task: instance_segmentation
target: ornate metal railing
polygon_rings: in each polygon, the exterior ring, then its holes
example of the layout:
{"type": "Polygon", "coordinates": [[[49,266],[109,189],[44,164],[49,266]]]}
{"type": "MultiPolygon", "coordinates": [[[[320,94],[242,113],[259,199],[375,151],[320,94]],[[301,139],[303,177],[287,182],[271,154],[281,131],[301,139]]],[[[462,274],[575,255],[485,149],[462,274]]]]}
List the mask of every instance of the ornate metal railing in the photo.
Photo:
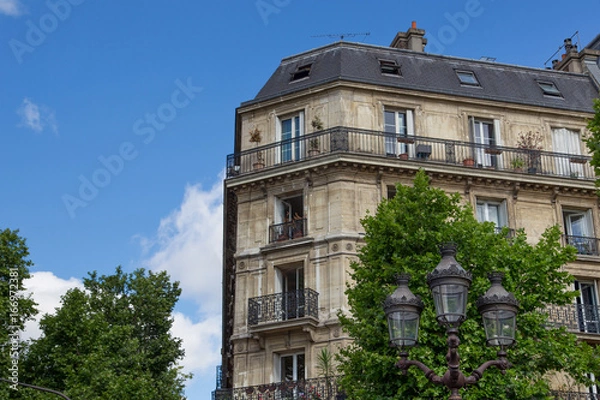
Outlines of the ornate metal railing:
{"type": "Polygon", "coordinates": [[[589,237],[569,235],[563,235],[563,240],[565,245],[570,245],[574,246],[577,250],[578,254],[587,255],[592,255],[596,256],[600,255],[598,249],[598,238],[593,237],[589,237]]]}
{"type": "Polygon", "coordinates": [[[600,394],[583,392],[559,391],[552,391],[552,395],[555,400],[600,400],[600,394]]]}
{"type": "Polygon", "coordinates": [[[313,317],[318,319],[318,293],[312,289],[306,288],[303,290],[292,291],[251,298],[249,299],[248,322],[249,326],[254,326],[262,323],[283,321],[307,317],[313,317]]]}
{"type": "Polygon", "coordinates": [[[468,167],[484,168],[528,174],[538,174],[590,180],[595,179],[594,172],[589,162],[591,157],[578,155],[500,146],[492,146],[460,141],[446,140],[421,136],[400,136],[383,132],[342,127],[335,127],[326,130],[266,145],[229,155],[227,159],[227,177],[241,175],[269,168],[298,162],[333,153],[367,154],[389,158],[468,167]]]}
{"type": "Polygon", "coordinates": [[[558,306],[549,306],[544,310],[548,315],[548,323],[552,326],[563,326],[571,331],[595,334],[600,334],[600,307],[591,305],[575,304],[570,305],[558,306]]]}
{"type": "Polygon", "coordinates": [[[273,243],[273,242],[284,241],[299,238],[306,236],[306,219],[295,219],[291,221],[278,224],[271,225],[269,229],[270,242],[273,243]]]}
{"type": "Polygon", "coordinates": [[[217,395],[216,400],[318,400],[344,400],[346,397],[338,386],[336,377],[324,378],[325,377],[295,381],[283,382],[232,389],[229,389],[227,393],[223,392],[217,395]]]}

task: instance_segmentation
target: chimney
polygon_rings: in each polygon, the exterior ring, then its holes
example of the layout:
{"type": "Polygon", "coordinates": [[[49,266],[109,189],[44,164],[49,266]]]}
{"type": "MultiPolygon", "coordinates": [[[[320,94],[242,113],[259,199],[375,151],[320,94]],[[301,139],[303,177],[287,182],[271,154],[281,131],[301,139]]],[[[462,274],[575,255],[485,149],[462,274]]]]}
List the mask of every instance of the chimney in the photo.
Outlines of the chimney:
{"type": "Polygon", "coordinates": [[[577,45],[572,43],[572,38],[565,38],[563,46],[565,50],[565,53],[561,55],[561,60],[557,62],[552,61],[552,68],[555,70],[572,72],[581,73],[583,72],[583,65],[582,60],[583,54],[579,54],[577,45]]]}
{"type": "Polygon", "coordinates": [[[423,52],[428,39],[424,39],[425,30],[419,29],[417,27],[416,21],[412,21],[411,28],[406,32],[398,32],[396,36],[390,45],[390,47],[394,48],[405,49],[419,52],[423,52]]]}

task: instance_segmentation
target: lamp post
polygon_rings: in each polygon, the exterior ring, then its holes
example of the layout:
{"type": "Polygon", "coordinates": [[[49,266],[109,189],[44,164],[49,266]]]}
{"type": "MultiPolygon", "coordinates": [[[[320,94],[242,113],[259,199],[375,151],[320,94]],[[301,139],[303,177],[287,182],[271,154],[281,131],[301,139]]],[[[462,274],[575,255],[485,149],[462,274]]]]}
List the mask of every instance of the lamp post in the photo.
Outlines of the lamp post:
{"type": "Polygon", "coordinates": [[[461,400],[459,389],[477,382],[488,367],[495,366],[503,373],[512,365],[507,361],[505,348],[515,343],[516,318],[518,303],[514,296],[503,288],[501,283],[503,274],[499,273],[490,274],[491,287],[477,302],[478,311],[482,314],[487,342],[491,346],[498,346],[497,359],[485,362],[469,376],[465,376],[460,370],[459,344],[458,329],[466,318],[466,310],[469,288],[473,277],[455,259],[456,245],[446,245],[441,248],[442,259],[435,269],[426,278],[432,293],[436,310],[436,318],[441,325],[446,327],[448,350],[446,357],[448,368],[447,372],[441,377],[421,362],[408,359],[408,352],[406,348],[416,345],[418,340],[418,327],[423,304],[419,298],[412,293],[408,287],[409,275],[398,275],[398,288],[386,298],[384,305],[390,336],[390,345],[400,348],[400,359],[396,365],[405,375],[410,366],[415,366],[421,369],[432,383],[446,386],[452,392],[448,400],[461,400]]]}

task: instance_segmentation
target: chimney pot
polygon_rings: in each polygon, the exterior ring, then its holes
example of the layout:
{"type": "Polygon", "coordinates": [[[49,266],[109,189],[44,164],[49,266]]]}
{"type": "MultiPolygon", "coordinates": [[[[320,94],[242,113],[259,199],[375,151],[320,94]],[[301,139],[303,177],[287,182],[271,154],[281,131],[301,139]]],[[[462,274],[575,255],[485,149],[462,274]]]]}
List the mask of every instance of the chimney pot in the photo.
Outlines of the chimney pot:
{"type": "Polygon", "coordinates": [[[412,21],[412,23],[411,28],[413,29],[417,29],[417,25],[416,21],[412,21]]]}

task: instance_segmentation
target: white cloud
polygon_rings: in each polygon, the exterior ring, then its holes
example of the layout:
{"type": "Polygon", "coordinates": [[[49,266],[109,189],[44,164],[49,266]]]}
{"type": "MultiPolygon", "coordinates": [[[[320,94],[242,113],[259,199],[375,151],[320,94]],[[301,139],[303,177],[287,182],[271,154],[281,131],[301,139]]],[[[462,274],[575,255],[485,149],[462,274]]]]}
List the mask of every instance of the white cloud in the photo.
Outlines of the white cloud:
{"type": "Polygon", "coordinates": [[[171,330],[173,335],[182,339],[185,351],[185,358],[182,364],[185,372],[197,372],[214,375],[215,367],[221,363],[220,353],[221,341],[221,317],[214,315],[199,322],[195,323],[187,316],[178,312],[174,312],[174,322],[171,330]]]}
{"type": "Polygon", "coordinates": [[[222,183],[220,179],[209,191],[203,191],[200,185],[187,186],[181,206],[166,217],[161,219],[155,238],[138,238],[145,251],[153,253],[144,263],[150,270],[165,270],[170,274],[171,278],[180,282],[182,290],[182,297],[197,302],[200,313],[210,315],[220,314],[221,310],[222,248],[222,183]]]}
{"type": "Polygon", "coordinates": [[[32,294],[34,301],[38,304],[37,308],[39,312],[35,320],[26,322],[23,339],[38,338],[41,334],[39,327],[39,321],[44,314],[54,314],[56,310],[61,304],[61,296],[65,294],[68,290],[76,287],[83,288],[83,284],[80,280],[73,278],[65,280],[54,275],[52,272],[41,271],[32,273],[30,278],[24,281],[24,286],[28,292],[32,294]]]}
{"type": "Polygon", "coordinates": [[[190,300],[197,308],[195,317],[178,312],[174,313],[173,335],[182,339],[186,355],[180,363],[186,372],[194,372],[194,378],[185,385],[189,388],[196,386],[205,388],[207,382],[215,382],[215,367],[220,364],[221,336],[222,224],[222,175],[216,184],[208,190],[203,190],[200,185],[186,186],[183,200],[180,207],[161,220],[155,236],[150,238],[137,237],[147,258],[143,265],[152,270],[166,270],[173,280],[179,281],[182,289],[182,299],[190,300]]]}
{"type": "Polygon", "coordinates": [[[51,109],[44,105],[37,105],[27,98],[24,99],[20,107],[18,108],[17,113],[21,118],[20,122],[17,126],[27,128],[39,133],[43,132],[47,128],[57,135],[58,131],[58,127],[54,113],[51,109]]]}
{"type": "Polygon", "coordinates": [[[14,17],[20,16],[24,12],[23,7],[19,1],[20,0],[0,0],[0,14],[3,14],[14,17]]]}

